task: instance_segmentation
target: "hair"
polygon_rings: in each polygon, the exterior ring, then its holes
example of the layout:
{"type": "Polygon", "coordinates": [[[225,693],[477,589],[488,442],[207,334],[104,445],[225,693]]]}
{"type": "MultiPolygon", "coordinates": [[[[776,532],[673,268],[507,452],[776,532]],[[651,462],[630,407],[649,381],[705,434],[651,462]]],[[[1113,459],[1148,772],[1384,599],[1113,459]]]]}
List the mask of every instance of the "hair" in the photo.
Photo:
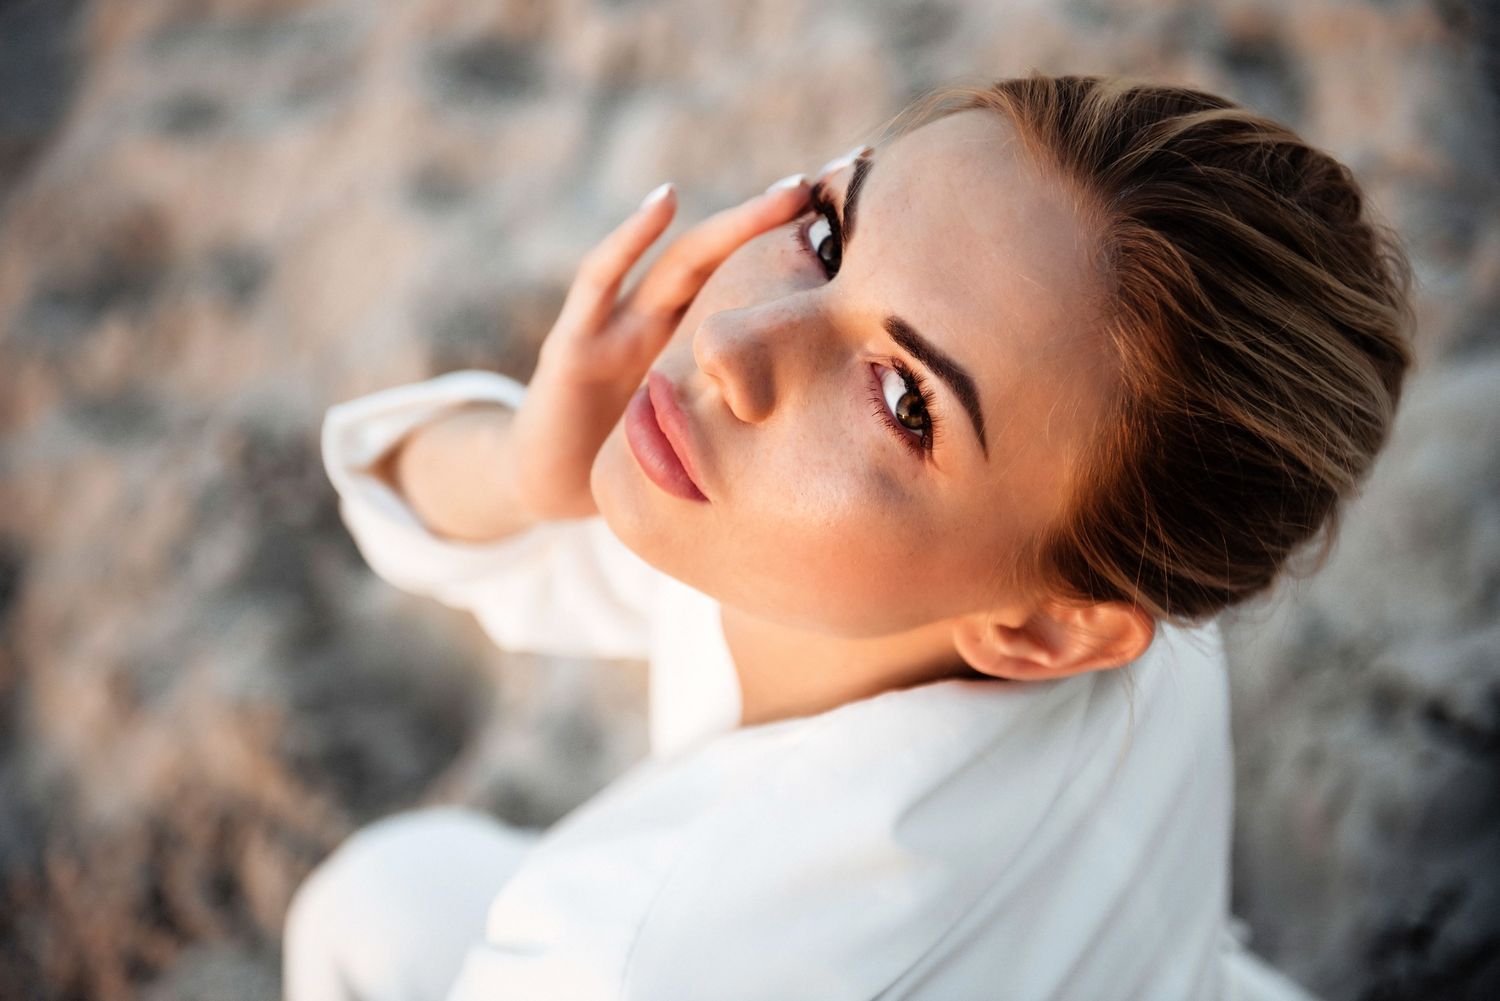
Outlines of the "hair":
{"type": "Polygon", "coordinates": [[[892,138],[960,110],[985,109],[1003,114],[1032,163],[1071,184],[1085,232],[1099,233],[1094,262],[1105,289],[1094,316],[1120,375],[1105,418],[1077,462],[1063,508],[1017,558],[1013,579],[1069,603],[1124,602],[1179,625],[1192,625],[1269,588],[1292,555],[1321,533],[1315,568],[1325,563],[1339,527],[1340,501],[1357,493],[1389,433],[1412,357],[1411,267],[1394,230],[1368,217],[1363,192],[1347,167],[1273,120],[1206,92],[1127,77],[1047,76],[1035,72],[983,86],[956,84],[925,93],[886,124],[892,138]]]}

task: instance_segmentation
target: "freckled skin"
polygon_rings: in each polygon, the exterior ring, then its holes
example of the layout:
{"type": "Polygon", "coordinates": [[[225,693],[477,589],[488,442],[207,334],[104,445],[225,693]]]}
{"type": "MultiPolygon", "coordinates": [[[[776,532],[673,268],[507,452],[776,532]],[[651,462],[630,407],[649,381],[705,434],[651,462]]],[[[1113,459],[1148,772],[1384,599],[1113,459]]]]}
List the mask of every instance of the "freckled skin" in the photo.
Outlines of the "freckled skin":
{"type": "MultiPolygon", "coordinates": [[[[851,642],[914,632],[996,604],[993,575],[1057,510],[1065,494],[1064,457],[1085,445],[1113,379],[1083,303],[1097,281],[1082,256],[1087,245],[1062,182],[1034,172],[1002,117],[970,110],[931,123],[877,151],[839,274],[830,281],[818,262],[795,251],[792,234],[804,219],[762,234],[739,247],[707,281],[653,367],[672,379],[696,431],[701,478],[711,505],[668,497],[642,474],[618,424],[599,451],[590,481],[600,511],[617,535],[646,561],[720,601],[744,620],[851,642]],[[927,383],[941,425],[931,464],[912,455],[872,413],[870,362],[904,361],[927,383]],[[957,398],[889,339],[880,321],[895,312],[974,374],[985,414],[990,457],[987,463],[957,398]]],[[[828,178],[838,205],[853,167],[828,178]]]]}

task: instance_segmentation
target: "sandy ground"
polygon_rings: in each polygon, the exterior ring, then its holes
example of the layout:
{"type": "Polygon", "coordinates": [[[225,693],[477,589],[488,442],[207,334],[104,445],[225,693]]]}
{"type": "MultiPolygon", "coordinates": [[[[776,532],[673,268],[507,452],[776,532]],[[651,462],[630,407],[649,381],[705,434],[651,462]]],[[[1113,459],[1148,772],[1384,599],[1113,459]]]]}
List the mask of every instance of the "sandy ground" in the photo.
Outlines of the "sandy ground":
{"type": "Polygon", "coordinates": [[[1420,364],[1389,447],[1327,567],[1230,618],[1238,762],[1235,899],[1261,953],[1331,1000],[1500,997],[1500,614],[1500,17],[1479,0],[1203,4],[1181,0],[973,3],[897,0],[375,2],[15,0],[0,5],[0,795],[0,998],[275,998],[279,928],[289,894],[310,866],[359,823],[422,802],[470,802],[519,823],[549,824],[645,752],[643,664],[544,661],[495,651],[468,617],[395,591],[369,573],[343,528],[317,455],[317,427],[329,403],[459,367],[490,367],[525,380],[579,255],[663,178],[678,182],[687,221],[862,142],[913,93],[944,80],[1050,72],[1133,72],[1215,90],[1281,119],[1353,167],[1379,213],[1402,232],[1419,273],[1420,364]]]}

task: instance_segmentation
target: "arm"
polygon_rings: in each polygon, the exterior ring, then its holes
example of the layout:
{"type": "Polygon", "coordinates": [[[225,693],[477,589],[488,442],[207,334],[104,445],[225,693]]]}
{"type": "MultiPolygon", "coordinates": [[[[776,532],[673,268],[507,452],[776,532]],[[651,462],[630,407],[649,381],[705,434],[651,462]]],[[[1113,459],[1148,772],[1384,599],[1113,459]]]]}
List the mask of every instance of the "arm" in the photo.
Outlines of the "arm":
{"type": "Polygon", "coordinates": [[[408,503],[415,515],[434,535],[455,541],[490,542],[521,533],[545,520],[526,510],[514,490],[515,446],[511,411],[502,404],[476,401],[442,413],[407,433],[372,466],[370,471],[408,503]]]}

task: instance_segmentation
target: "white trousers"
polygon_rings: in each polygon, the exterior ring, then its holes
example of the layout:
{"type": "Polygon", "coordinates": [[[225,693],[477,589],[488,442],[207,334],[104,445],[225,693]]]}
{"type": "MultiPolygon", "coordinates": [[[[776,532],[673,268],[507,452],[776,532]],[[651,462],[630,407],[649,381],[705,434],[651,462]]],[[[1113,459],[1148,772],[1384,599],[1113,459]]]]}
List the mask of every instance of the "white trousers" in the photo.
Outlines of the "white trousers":
{"type": "Polygon", "coordinates": [[[433,807],[395,815],[358,830],[317,867],[295,893],[287,915],[283,939],[283,996],[286,1001],[442,1001],[457,977],[468,949],[482,942],[488,906],[541,832],[515,828],[480,812],[458,807],[433,807]]]}

